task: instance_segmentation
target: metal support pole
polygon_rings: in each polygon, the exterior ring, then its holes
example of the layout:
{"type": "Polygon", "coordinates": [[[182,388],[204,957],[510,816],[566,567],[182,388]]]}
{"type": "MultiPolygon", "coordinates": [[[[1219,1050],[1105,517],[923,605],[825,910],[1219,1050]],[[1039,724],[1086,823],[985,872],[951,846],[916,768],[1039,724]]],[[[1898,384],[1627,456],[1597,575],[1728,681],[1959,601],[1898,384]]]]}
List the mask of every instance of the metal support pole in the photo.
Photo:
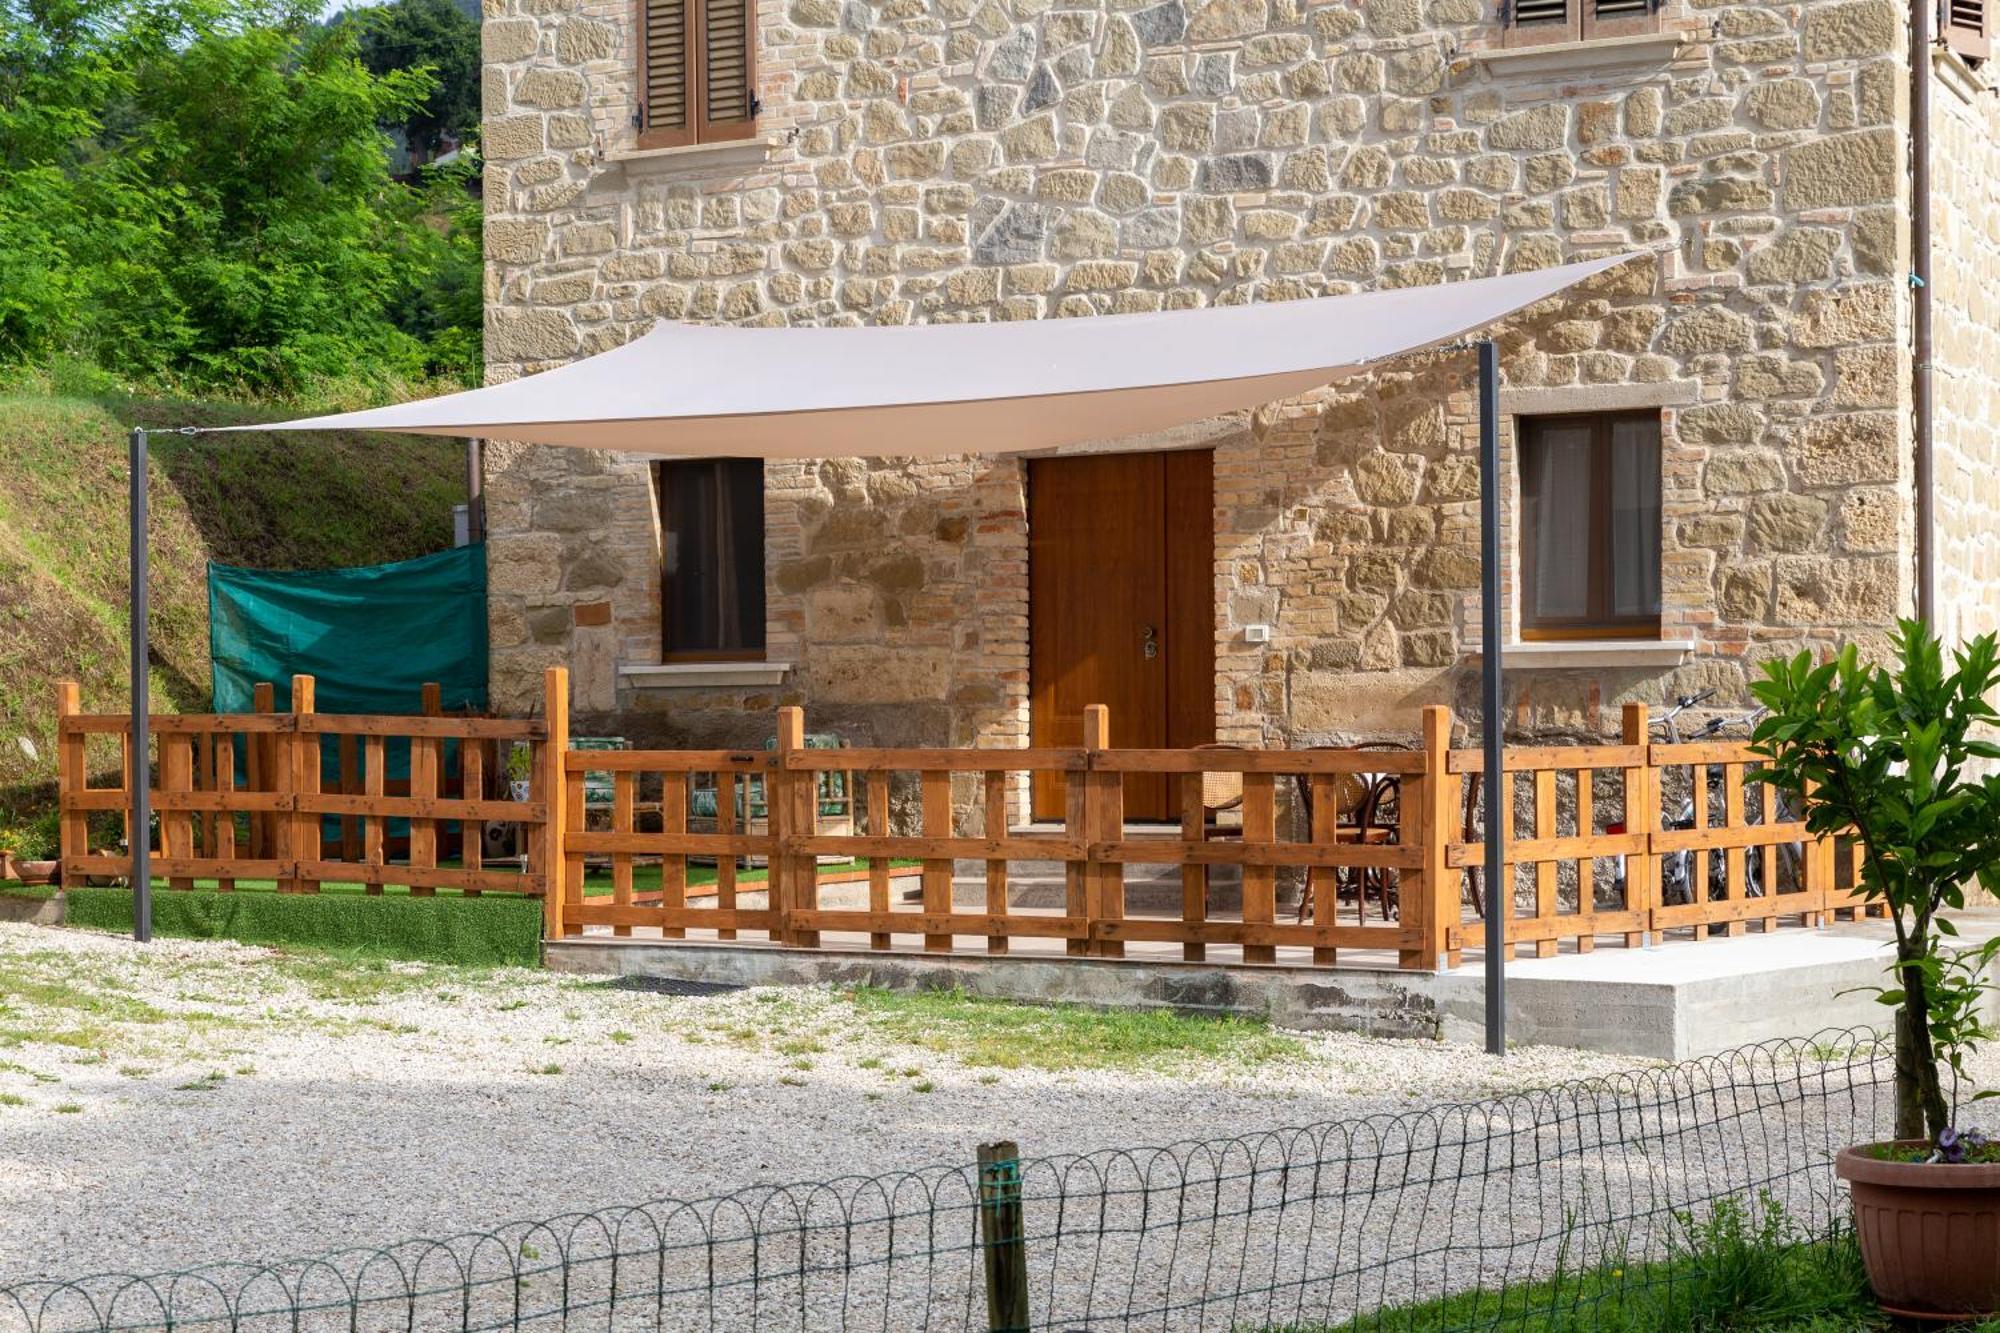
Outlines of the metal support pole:
{"type": "Polygon", "coordinates": [[[1911,0],[1910,130],[1909,134],[1912,194],[1912,242],[1910,283],[1912,300],[1912,396],[1914,449],[1916,617],[1937,633],[1935,499],[1932,244],[1931,80],[1933,0],[1911,0]]]}
{"type": "Polygon", "coordinates": [[[1484,834],[1485,920],[1484,979],[1486,1046],[1491,1055],[1505,1054],[1505,960],[1509,950],[1504,931],[1511,912],[1512,885],[1506,880],[1503,803],[1511,800],[1511,787],[1504,769],[1503,656],[1499,567],[1500,554],[1499,371],[1497,345],[1489,339],[1479,342],[1480,473],[1482,722],[1484,743],[1486,813],[1484,834]]]}
{"type": "Polygon", "coordinates": [[[131,887],[133,896],[134,938],[142,943],[151,940],[150,843],[151,838],[148,601],[148,441],[145,429],[131,430],[129,459],[130,581],[129,601],[131,664],[131,754],[129,779],[131,887]]]}
{"type": "Polygon", "coordinates": [[[469,543],[480,543],[485,537],[484,499],[483,495],[484,439],[474,437],[467,439],[465,456],[466,478],[467,539],[469,543]]]}

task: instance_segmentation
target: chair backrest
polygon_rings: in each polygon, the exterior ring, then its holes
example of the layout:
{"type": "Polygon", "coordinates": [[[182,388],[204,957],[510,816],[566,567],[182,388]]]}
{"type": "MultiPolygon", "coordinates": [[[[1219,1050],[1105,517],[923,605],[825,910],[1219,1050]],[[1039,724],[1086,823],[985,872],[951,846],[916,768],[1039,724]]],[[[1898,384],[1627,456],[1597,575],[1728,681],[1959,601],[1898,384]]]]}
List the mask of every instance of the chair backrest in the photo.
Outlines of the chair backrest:
{"type": "MultiPolygon", "coordinates": [[[[849,773],[841,770],[825,770],[820,773],[818,784],[818,799],[823,802],[845,802],[849,792],[849,773]]],[[[845,738],[833,733],[807,733],[804,737],[804,747],[808,749],[838,750],[848,748],[845,738]]],[[[777,748],[776,736],[766,739],[764,748],[768,751],[777,748]]]]}
{"type": "MultiPolygon", "coordinates": [[[[586,805],[606,805],[614,802],[615,780],[608,771],[586,771],[584,775],[584,795],[586,805]]],[[[571,750],[598,751],[624,751],[630,748],[629,740],[623,737],[570,737],[571,750]]]]}
{"type": "MultiPolygon", "coordinates": [[[[1349,773],[1337,775],[1335,785],[1336,819],[1358,816],[1366,806],[1372,818],[1373,809],[1388,787],[1400,788],[1400,779],[1392,775],[1349,773]]],[[[1395,741],[1369,741],[1347,746],[1310,746],[1307,750],[1322,751],[1356,750],[1405,751],[1413,748],[1406,743],[1395,741]]],[[[1305,812],[1306,827],[1310,830],[1312,805],[1311,777],[1306,774],[1296,774],[1294,780],[1300,810],[1305,812]]]]}
{"type": "MultiPolygon", "coordinates": [[[[1241,803],[1243,796],[1243,774],[1236,772],[1205,772],[1203,776],[1203,793],[1202,800],[1205,811],[1212,813],[1234,808],[1241,803]]],[[[1241,751],[1248,747],[1220,742],[1193,746],[1194,751],[1241,751]]]]}

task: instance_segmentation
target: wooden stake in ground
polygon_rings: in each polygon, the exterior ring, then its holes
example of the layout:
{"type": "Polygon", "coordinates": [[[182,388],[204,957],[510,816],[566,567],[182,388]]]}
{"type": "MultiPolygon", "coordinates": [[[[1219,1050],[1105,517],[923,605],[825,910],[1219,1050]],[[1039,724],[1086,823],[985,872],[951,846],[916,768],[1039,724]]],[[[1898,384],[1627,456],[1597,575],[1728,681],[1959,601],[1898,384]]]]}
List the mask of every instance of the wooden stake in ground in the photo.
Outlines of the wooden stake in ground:
{"type": "Polygon", "coordinates": [[[987,1291],[989,1333],[1024,1333],[1030,1326],[1021,1172],[1017,1144],[1009,1140],[978,1147],[980,1211],[979,1221],[987,1291]]]}

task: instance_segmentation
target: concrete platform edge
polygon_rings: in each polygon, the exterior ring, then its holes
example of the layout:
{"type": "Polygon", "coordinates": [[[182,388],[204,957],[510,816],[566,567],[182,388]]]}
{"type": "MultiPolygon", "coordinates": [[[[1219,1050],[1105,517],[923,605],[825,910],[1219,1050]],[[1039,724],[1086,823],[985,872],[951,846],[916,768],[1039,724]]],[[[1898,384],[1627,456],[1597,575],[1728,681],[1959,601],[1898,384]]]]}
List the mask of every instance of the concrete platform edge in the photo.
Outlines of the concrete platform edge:
{"type": "MultiPolygon", "coordinates": [[[[554,971],[742,985],[863,985],[894,989],[958,989],[982,997],[1114,1007],[1167,1007],[1185,1013],[1262,1015],[1279,1027],[1470,1043],[1482,1039],[1483,988],[1477,968],[1439,974],[1356,968],[1266,967],[1157,960],[1078,959],[789,949],[763,945],[618,939],[606,936],[544,942],[544,963],[554,971]]],[[[1563,1046],[1663,1060],[1684,1059],[1771,1038],[1804,1036],[1833,1027],[1878,1025],[1884,1013],[1869,995],[1836,993],[1877,983],[1882,961],[1873,952],[1764,970],[1747,949],[1742,966],[1722,974],[1675,980],[1535,975],[1532,962],[1508,979],[1509,1037],[1514,1044],[1563,1046]]],[[[1632,971],[1643,973],[1648,955],[1637,953],[1632,971]]]]}

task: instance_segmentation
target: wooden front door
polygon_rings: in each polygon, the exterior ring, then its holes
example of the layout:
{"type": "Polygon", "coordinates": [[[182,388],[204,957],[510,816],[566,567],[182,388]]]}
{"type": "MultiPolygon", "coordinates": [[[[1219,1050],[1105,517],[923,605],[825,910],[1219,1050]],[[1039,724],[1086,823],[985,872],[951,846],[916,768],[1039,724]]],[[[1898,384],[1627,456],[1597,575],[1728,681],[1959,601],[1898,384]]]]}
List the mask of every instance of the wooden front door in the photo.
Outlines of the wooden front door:
{"type": "MultiPolygon", "coordinates": [[[[1121,747],[1184,748],[1214,740],[1213,455],[1208,450],[1148,454],[1110,454],[1030,461],[1028,481],[1031,743],[1036,746],[1076,746],[1082,743],[1082,710],[1091,703],[1108,706],[1112,744],[1121,747]]],[[[1130,820],[1178,819],[1177,803],[1164,777],[1140,776],[1125,780],[1125,813],[1130,820]]],[[[1061,774],[1036,774],[1032,804],[1037,820],[1062,820],[1064,800],[1061,774]]]]}

